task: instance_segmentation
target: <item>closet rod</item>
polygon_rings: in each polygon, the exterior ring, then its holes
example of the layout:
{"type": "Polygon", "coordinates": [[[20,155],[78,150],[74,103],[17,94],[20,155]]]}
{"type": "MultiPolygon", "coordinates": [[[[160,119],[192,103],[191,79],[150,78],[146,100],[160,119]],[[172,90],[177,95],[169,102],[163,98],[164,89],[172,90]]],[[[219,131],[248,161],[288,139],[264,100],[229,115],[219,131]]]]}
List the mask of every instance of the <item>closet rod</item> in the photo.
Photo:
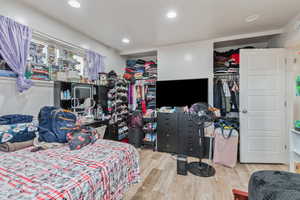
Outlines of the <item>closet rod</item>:
{"type": "Polygon", "coordinates": [[[236,74],[232,73],[233,74],[223,73],[217,73],[219,74],[214,74],[214,76],[240,76],[240,74],[236,74]]]}

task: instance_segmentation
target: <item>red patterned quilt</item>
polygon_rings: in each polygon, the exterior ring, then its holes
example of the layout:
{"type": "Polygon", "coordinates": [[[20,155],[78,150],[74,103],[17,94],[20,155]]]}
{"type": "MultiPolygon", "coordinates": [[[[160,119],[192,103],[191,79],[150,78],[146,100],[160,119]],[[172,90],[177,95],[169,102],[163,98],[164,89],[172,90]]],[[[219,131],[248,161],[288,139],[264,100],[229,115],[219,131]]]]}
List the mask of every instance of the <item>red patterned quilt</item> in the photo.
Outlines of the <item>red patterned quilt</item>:
{"type": "Polygon", "coordinates": [[[138,183],[140,179],[139,162],[139,155],[135,148],[130,145],[122,143],[105,140],[99,140],[94,144],[89,145],[80,150],[70,151],[68,146],[56,149],[52,149],[35,152],[30,152],[31,148],[12,153],[0,153],[0,200],[120,200],[131,184],[138,183]]]}

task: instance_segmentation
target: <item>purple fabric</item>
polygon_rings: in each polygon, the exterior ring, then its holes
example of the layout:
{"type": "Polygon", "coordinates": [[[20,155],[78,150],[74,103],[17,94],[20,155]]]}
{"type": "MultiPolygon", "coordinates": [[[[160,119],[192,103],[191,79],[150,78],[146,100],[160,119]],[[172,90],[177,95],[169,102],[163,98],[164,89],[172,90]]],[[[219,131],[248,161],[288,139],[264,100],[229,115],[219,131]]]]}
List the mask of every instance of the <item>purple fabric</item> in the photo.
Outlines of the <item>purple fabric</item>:
{"type": "Polygon", "coordinates": [[[134,85],[132,84],[131,83],[128,91],[129,100],[129,104],[132,105],[133,103],[133,89],[134,85]]]}
{"type": "Polygon", "coordinates": [[[3,16],[0,16],[0,53],[6,62],[12,70],[14,72],[18,75],[17,82],[17,88],[20,93],[28,89],[32,86],[32,81],[25,78],[25,72],[29,50],[29,48],[32,36],[32,30],[28,27],[18,23],[13,20],[3,16]]]}
{"type": "Polygon", "coordinates": [[[98,79],[99,77],[99,73],[104,72],[104,57],[97,53],[92,51],[87,51],[87,55],[88,69],[88,76],[89,80],[93,81],[98,79]]]}

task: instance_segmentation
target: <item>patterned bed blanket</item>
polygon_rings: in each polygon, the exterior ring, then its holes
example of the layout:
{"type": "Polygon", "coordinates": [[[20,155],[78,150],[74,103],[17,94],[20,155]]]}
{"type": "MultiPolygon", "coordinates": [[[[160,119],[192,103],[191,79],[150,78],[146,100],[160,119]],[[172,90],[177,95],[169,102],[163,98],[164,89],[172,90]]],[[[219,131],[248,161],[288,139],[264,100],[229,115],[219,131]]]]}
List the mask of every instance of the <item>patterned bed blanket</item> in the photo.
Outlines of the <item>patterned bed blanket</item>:
{"type": "Polygon", "coordinates": [[[118,200],[122,199],[124,194],[131,185],[140,181],[139,154],[133,146],[127,144],[105,140],[99,140],[95,143],[87,146],[80,150],[70,151],[68,146],[56,149],[52,149],[35,152],[30,152],[31,148],[11,153],[0,153],[0,199],[3,200],[96,200],[118,200]]]}

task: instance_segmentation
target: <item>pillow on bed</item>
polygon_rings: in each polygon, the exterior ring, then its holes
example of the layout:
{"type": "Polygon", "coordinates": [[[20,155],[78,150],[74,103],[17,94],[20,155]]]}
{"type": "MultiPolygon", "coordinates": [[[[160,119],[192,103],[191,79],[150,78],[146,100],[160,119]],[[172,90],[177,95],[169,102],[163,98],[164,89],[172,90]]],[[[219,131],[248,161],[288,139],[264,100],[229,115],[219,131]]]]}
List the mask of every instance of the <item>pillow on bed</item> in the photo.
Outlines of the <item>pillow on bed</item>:
{"type": "Polygon", "coordinates": [[[67,139],[69,144],[70,150],[78,150],[85,146],[86,146],[91,143],[94,143],[97,139],[93,133],[89,130],[83,129],[79,132],[73,133],[68,133],[67,135],[67,139]]]}
{"type": "Polygon", "coordinates": [[[103,139],[104,137],[107,126],[106,125],[104,126],[100,126],[102,127],[95,128],[95,135],[97,139],[103,139]]]}
{"type": "Polygon", "coordinates": [[[8,142],[12,143],[17,142],[23,142],[31,140],[36,137],[37,128],[34,123],[19,123],[21,124],[2,125],[0,125],[0,144],[8,142]]]}

